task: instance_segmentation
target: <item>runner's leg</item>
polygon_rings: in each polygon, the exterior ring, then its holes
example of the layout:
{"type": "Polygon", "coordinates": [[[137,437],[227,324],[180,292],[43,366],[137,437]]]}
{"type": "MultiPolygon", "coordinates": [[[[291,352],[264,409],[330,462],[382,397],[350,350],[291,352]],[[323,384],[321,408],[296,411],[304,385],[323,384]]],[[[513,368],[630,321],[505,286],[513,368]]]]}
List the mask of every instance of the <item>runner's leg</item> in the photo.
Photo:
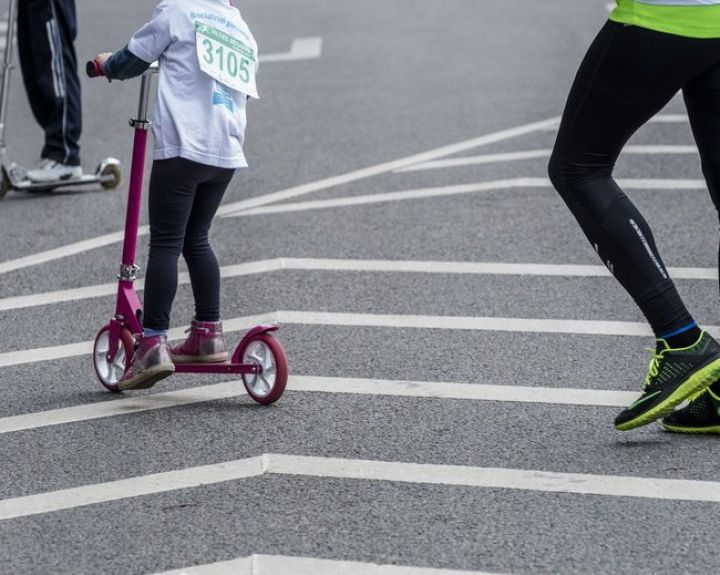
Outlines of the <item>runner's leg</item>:
{"type": "MultiPolygon", "coordinates": [[[[658,337],[693,326],[693,321],[666,270],[650,229],[642,215],[613,179],[612,175],[617,157],[629,138],[670,100],[707,58],[698,57],[696,44],[684,38],[609,22],[600,33],[591,47],[579,71],[568,100],[549,168],[550,177],[600,257],[640,307],[658,337]]],[[[720,43],[715,43],[714,50],[720,57],[720,43]]]]}
{"type": "MultiPolygon", "coordinates": [[[[692,130],[700,155],[702,171],[707,183],[711,198],[720,215],[720,63],[716,67],[696,78],[684,87],[683,96],[688,112],[692,130]]],[[[720,251],[719,249],[718,262],[720,269],[720,251]]]]}
{"type": "Polygon", "coordinates": [[[707,334],[700,331],[681,300],[659,254],[649,227],[637,209],[613,180],[612,173],[619,153],[633,133],[656,113],[684,86],[720,63],[720,41],[700,41],[609,22],[602,30],[588,52],[571,91],[549,167],[551,179],[599,255],[642,310],[658,337],[657,350],[650,364],[640,397],[615,418],[615,428],[625,431],[650,423],[666,415],[687,398],[702,391],[720,377],[720,345],[707,334]]]}

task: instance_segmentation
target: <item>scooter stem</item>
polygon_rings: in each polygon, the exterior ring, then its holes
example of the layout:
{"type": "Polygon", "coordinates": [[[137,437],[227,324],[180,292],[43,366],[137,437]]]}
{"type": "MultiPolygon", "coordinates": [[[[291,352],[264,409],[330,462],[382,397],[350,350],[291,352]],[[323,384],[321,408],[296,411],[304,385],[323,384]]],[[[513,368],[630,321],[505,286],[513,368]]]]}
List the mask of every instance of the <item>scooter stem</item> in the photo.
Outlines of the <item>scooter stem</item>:
{"type": "Polygon", "coordinates": [[[142,125],[136,124],[135,129],[131,171],[126,215],[122,262],[123,266],[133,266],[135,262],[140,214],[142,199],[142,193],[144,177],[145,157],[147,145],[148,129],[147,124],[142,125]]]}
{"type": "Polygon", "coordinates": [[[149,102],[153,75],[157,72],[157,67],[153,66],[142,75],[138,117],[130,122],[135,131],[127,210],[126,215],[122,263],[124,267],[134,266],[136,253],[138,231],[142,198],[148,131],[151,123],[148,119],[149,102]]]}

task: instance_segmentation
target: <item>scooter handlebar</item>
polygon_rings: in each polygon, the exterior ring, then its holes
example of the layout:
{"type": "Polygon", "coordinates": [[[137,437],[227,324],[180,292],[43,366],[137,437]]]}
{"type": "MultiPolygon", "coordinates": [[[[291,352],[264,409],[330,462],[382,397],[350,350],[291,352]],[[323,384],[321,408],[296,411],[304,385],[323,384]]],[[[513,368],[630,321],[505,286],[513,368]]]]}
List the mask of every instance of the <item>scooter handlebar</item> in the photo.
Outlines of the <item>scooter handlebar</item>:
{"type": "Polygon", "coordinates": [[[102,77],[105,75],[103,68],[96,60],[92,60],[87,62],[86,67],[86,72],[87,76],[91,78],[102,77]]]}

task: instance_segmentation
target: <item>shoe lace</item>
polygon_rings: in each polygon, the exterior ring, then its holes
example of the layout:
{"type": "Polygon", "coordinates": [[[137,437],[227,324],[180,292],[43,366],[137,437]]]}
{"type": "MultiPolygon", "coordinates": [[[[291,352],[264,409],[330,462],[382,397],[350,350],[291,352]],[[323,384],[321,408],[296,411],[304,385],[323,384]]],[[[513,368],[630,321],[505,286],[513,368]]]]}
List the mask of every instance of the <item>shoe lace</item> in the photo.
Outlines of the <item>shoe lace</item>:
{"type": "Polygon", "coordinates": [[[657,377],[659,373],[660,363],[663,358],[663,352],[658,353],[656,349],[646,348],[646,351],[650,352],[653,356],[650,361],[648,368],[648,373],[645,378],[644,383],[644,389],[651,385],[652,381],[657,377]]]}

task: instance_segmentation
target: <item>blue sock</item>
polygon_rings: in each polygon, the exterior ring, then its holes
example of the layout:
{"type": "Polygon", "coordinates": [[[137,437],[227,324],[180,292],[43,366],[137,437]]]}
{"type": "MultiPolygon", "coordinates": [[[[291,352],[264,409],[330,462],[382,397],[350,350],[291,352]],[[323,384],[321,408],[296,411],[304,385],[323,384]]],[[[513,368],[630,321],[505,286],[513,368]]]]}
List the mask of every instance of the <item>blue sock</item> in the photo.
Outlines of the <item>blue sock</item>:
{"type": "MultiPolygon", "coordinates": [[[[698,341],[702,332],[695,321],[671,332],[658,335],[658,339],[665,340],[672,349],[686,348],[691,346],[698,341]]],[[[665,349],[658,341],[658,350],[665,349]]]]}
{"type": "Polygon", "coordinates": [[[154,337],[159,336],[166,337],[167,335],[167,330],[156,330],[149,328],[143,328],[143,337],[154,337]]]}

